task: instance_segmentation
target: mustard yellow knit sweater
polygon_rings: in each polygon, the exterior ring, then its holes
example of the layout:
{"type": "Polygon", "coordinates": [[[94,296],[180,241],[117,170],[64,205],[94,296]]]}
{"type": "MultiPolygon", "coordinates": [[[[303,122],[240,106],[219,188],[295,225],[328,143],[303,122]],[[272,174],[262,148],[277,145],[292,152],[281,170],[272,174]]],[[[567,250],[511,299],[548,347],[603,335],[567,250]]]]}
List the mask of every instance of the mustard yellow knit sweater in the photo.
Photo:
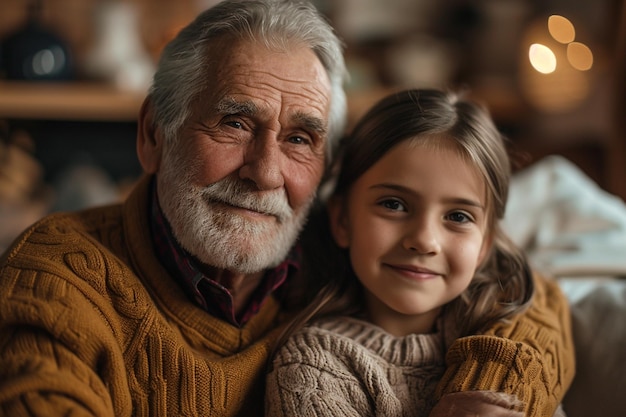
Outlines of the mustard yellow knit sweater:
{"type": "MultiPolygon", "coordinates": [[[[262,416],[266,359],[277,336],[281,313],[278,303],[271,299],[247,325],[240,329],[214,318],[195,306],[166,272],[153,252],[148,221],[148,178],[144,178],[125,203],[76,213],[50,215],[25,231],[0,259],[0,416],[23,416],[262,416]]],[[[453,345],[447,356],[449,368],[439,388],[438,394],[464,389],[493,389],[513,393],[529,404],[532,416],[550,416],[573,378],[573,351],[565,301],[553,284],[540,284],[539,301],[528,315],[512,324],[494,329],[493,334],[516,338],[518,342],[491,336],[462,339],[453,345]]]]}

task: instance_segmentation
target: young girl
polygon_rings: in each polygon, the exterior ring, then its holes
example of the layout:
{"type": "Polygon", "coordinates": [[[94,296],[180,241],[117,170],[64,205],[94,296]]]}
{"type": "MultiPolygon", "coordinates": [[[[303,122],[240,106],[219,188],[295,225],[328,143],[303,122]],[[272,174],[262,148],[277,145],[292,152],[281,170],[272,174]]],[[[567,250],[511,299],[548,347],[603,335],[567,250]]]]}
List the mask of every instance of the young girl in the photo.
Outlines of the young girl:
{"type": "MultiPolygon", "coordinates": [[[[449,93],[432,90],[410,90],[391,95],[378,103],[366,114],[343,143],[338,163],[340,168],[326,209],[314,213],[302,239],[307,256],[322,246],[319,257],[309,257],[307,293],[317,295],[310,308],[295,318],[278,347],[267,379],[266,416],[428,416],[434,406],[435,388],[445,369],[444,354],[455,339],[475,333],[526,308],[534,292],[533,283],[525,257],[504,234],[499,225],[505,209],[511,167],[502,138],[486,111],[477,105],[449,93]]],[[[504,410],[517,406],[511,398],[498,405],[504,410]]]]}

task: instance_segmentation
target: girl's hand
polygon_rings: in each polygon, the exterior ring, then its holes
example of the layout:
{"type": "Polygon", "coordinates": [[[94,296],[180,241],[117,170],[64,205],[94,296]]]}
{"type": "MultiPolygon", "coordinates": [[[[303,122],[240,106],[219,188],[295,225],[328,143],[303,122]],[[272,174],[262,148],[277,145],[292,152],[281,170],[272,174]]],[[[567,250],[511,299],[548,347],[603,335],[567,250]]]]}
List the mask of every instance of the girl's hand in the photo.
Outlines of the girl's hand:
{"type": "Polygon", "coordinates": [[[468,391],[466,392],[457,392],[444,395],[431,412],[429,417],[476,417],[480,416],[497,417],[524,417],[523,411],[519,411],[521,403],[512,395],[504,393],[492,391],[468,391]]]}

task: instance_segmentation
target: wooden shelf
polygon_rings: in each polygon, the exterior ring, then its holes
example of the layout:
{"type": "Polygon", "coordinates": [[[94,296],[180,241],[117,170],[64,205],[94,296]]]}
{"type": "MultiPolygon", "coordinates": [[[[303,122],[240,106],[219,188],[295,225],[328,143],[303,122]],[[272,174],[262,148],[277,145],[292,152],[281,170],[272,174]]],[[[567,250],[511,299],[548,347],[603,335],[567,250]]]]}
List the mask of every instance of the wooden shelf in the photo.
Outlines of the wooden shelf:
{"type": "Polygon", "coordinates": [[[136,121],[145,94],[138,92],[123,91],[106,84],[86,82],[70,82],[66,83],[48,82],[18,82],[0,81],[0,119],[74,120],[79,121],[106,121],[117,122],[136,121]]]}

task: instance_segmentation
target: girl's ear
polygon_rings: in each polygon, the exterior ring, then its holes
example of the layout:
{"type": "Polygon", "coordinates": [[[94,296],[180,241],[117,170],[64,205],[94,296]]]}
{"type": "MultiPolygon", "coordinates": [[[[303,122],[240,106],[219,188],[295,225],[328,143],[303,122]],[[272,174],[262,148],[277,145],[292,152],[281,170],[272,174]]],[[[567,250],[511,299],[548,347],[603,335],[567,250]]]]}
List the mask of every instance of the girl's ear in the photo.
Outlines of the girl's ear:
{"type": "Polygon", "coordinates": [[[341,248],[348,248],[350,241],[349,237],[350,235],[346,217],[344,212],[345,208],[343,199],[332,197],[329,201],[327,206],[329,217],[331,231],[336,244],[341,248]]]}
{"type": "Polygon", "coordinates": [[[159,131],[155,128],[153,107],[149,97],[144,100],[139,115],[136,147],[138,158],[145,172],[152,174],[157,172],[159,168],[162,155],[163,141],[159,131]]]}

